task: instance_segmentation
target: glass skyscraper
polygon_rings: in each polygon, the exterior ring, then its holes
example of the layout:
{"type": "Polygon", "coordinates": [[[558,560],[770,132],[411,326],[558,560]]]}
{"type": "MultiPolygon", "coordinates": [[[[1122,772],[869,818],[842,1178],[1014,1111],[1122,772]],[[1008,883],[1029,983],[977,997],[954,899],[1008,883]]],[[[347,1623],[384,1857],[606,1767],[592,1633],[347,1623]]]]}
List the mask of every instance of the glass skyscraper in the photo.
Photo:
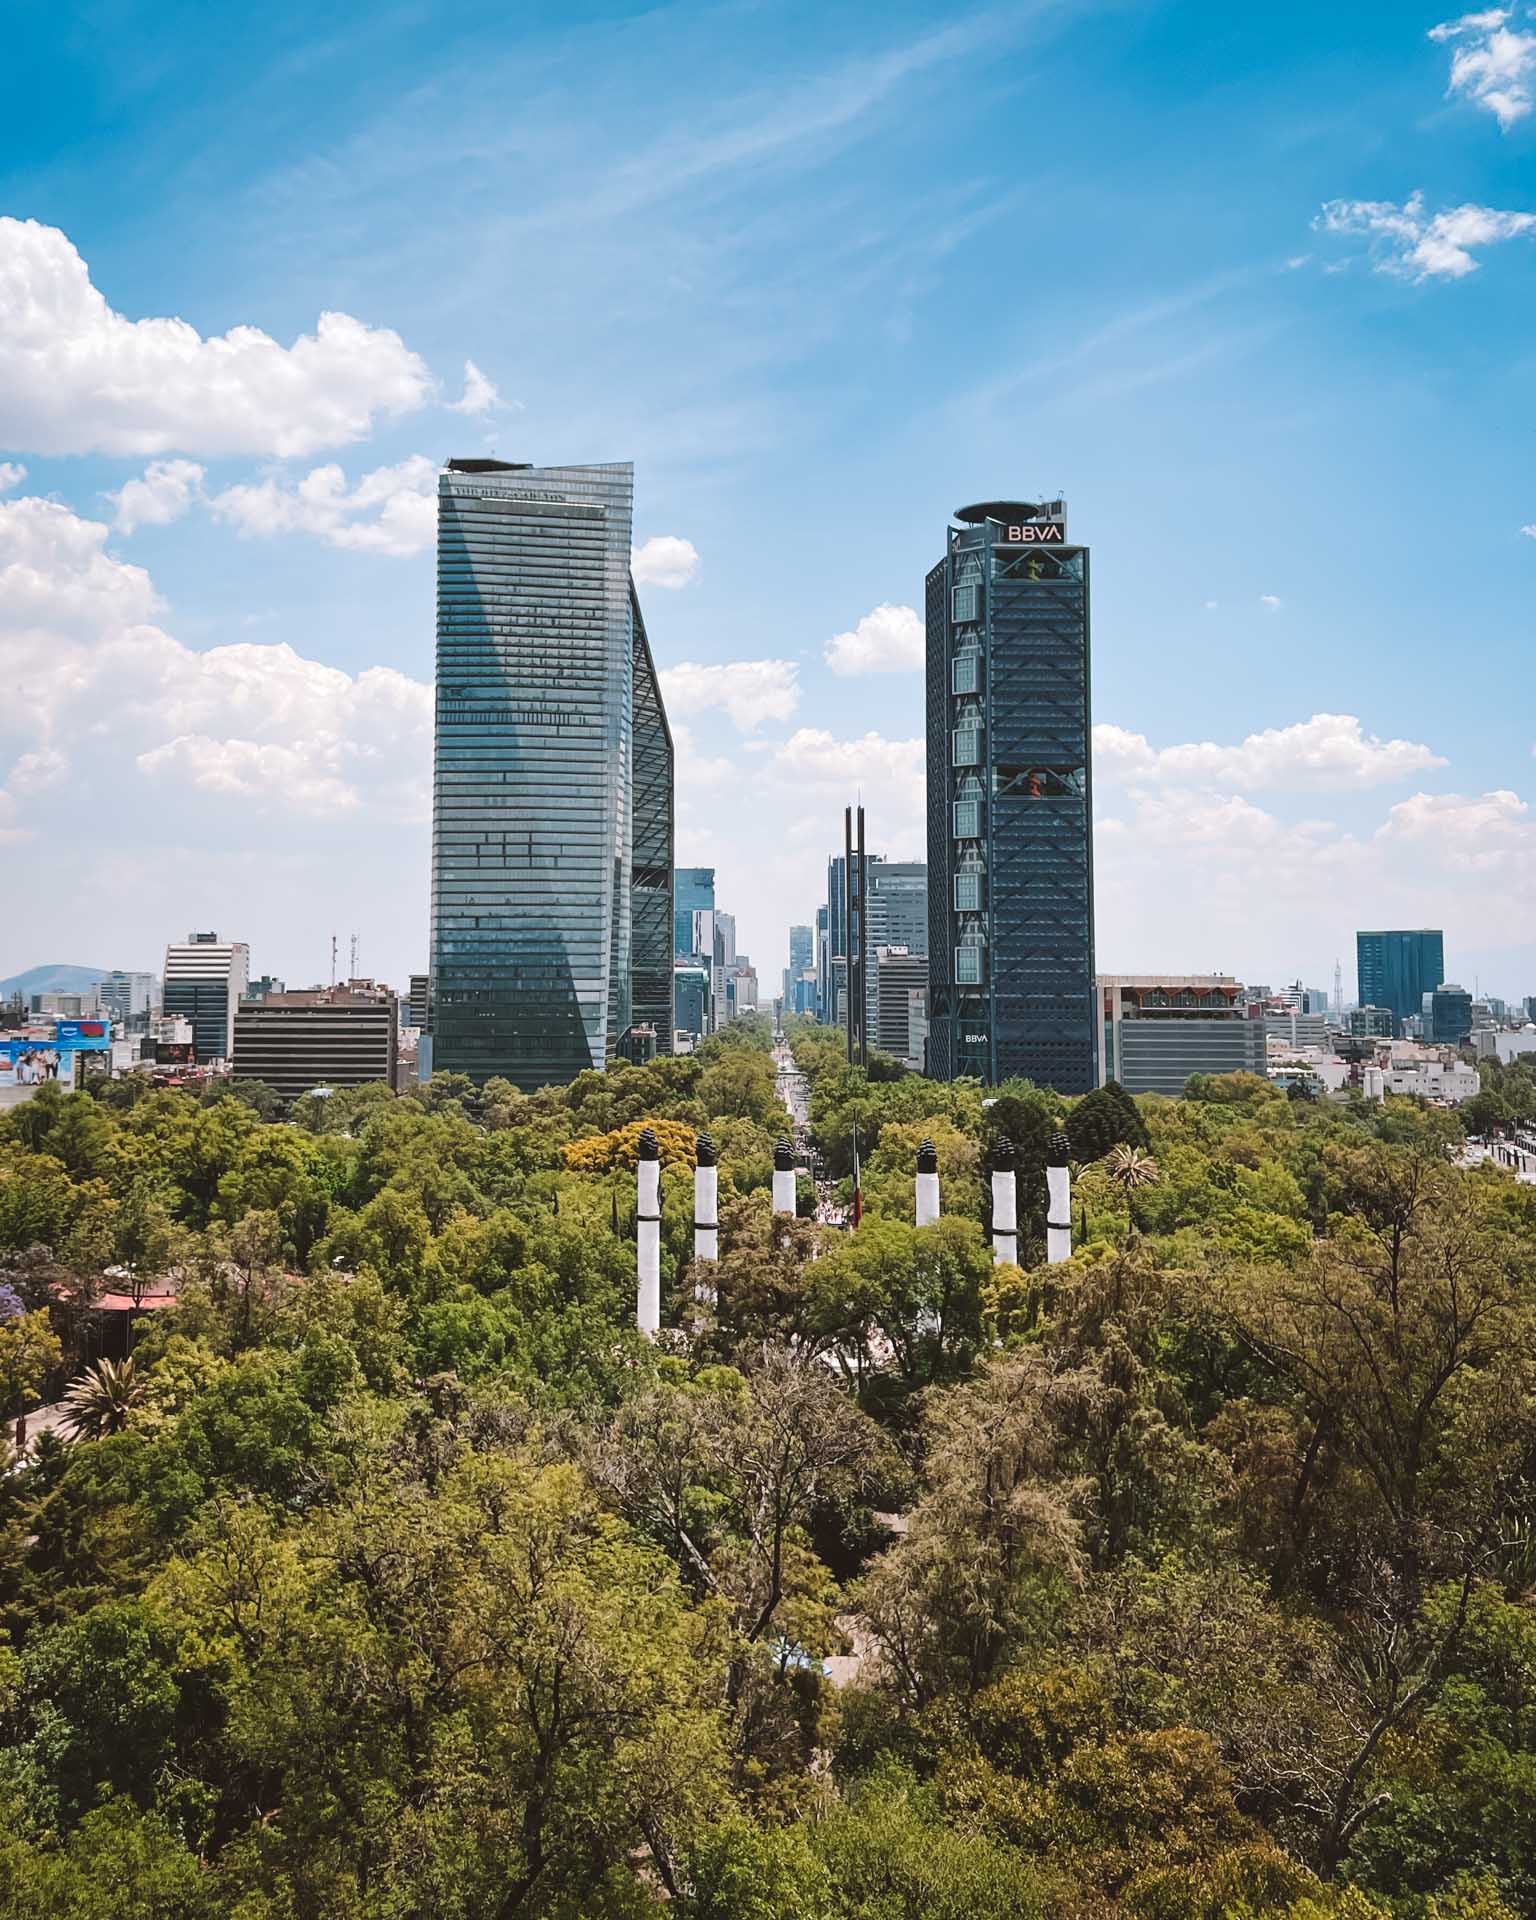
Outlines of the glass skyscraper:
{"type": "Polygon", "coordinates": [[[657,1049],[671,1045],[673,748],[631,572],[633,467],[626,464],[541,468],[490,460],[455,460],[439,480],[437,661],[432,896],[433,1071],[506,1078],[526,1090],[564,1081],[642,1047],[634,1029],[654,1024],[657,1049]]]}
{"type": "Polygon", "coordinates": [[[1420,1014],[1424,997],[1445,982],[1443,931],[1436,929],[1357,931],[1358,1004],[1391,1009],[1400,1030],[1403,1019],[1420,1014]]]}
{"type": "Polygon", "coordinates": [[[1068,540],[1064,504],[1000,501],[961,508],[947,532],[945,555],[926,582],[927,748],[930,1013],[928,1072],[939,1079],[973,1076],[991,1085],[1017,1075],[1074,1096],[1097,1083],[1090,737],[1089,552],[1068,540]]]}

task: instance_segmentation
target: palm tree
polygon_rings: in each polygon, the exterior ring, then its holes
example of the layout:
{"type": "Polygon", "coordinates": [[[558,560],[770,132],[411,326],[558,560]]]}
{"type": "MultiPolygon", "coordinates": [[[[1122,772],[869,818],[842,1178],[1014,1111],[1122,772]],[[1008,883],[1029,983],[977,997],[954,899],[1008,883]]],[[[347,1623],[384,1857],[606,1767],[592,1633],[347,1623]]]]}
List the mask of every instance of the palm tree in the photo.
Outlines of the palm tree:
{"type": "Polygon", "coordinates": [[[1134,1198],[1136,1192],[1157,1182],[1160,1178],[1160,1170],[1155,1157],[1135,1146],[1120,1142],[1113,1148],[1102,1163],[1105,1176],[1121,1190],[1125,1197],[1129,1237],[1134,1238],[1137,1226],[1134,1198]]]}
{"type": "Polygon", "coordinates": [[[70,1387],[63,1398],[66,1410],[59,1427],[73,1439],[102,1437],[122,1430],[132,1409],[143,1397],[143,1385],[135,1379],[134,1360],[130,1357],[120,1362],[103,1357],[70,1387]]]}

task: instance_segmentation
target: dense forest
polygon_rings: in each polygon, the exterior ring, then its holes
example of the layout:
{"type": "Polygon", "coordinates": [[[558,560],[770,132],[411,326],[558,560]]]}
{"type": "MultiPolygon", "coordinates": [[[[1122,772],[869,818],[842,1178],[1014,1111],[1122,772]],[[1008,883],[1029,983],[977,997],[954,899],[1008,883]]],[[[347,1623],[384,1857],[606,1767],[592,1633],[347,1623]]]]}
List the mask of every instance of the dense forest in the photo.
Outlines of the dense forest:
{"type": "MultiPolygon", "coordinates": [[[[381,1087],[306,1098],[287,1114],[259,1084],[194,1095],[123,1080],[64,1096],[51,1085],[0,1120],[0,1394],[6,1419],[67,1395],[65,1423],[0,1456],[0,1915],[100,1920],[821,1920],[1372,1920],[1509,1920],[1536,1912],[1536,1189],[1457,1161],[1462,1123],[1404,1100],[1342,1107],[1286,1098],[1251,1077],[1193,1080],[1181,1101],[934,1084],[885,1062],[849,1069],[835,1034],[795,1028],[816,1151],[846,1200],[857,1135],[865,1217],[849,1229],[769,1211],[773,1144],[785,1129],[765,1023],[745,1022],[681,1057],[535,1094],[443,1077],[402,1098],[381,1087]],[[636,1138],[650,1124],[662,1145],[664,1332],[652,1343],[634,1331],[636,1138]],[[719,1153],[722,1248],[709,1299],[691,1259],[695,1136],[706,1129],[719,1153]],[[1058,1128],[1071,1144],[1075,1254],[1045,1266],[1043,1166],[1058,1128]],[[1018,1167],[1022,1265],[993,1265],[988,1169],[1018,1167]],[[913,1162],[923,1139],[938,1150],[944,1216],[913,1225],[913,1162]],[[107,1291],[145,1304],[175,1280],[175,1305],[105,1313],[107,1291]]],[[[1529,1069],[1492,1074],[1485,1118],[1536,1113],[1529,1069]]]]}

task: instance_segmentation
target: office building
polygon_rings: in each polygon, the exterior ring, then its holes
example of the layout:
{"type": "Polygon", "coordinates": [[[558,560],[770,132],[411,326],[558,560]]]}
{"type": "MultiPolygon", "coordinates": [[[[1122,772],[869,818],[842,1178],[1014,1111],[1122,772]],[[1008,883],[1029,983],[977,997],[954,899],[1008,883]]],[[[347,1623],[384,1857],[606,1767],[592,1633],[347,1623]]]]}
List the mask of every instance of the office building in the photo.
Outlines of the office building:
{"type": "Polygon", "coordinates": [[[1422,1002],[1423,1039],[1430,1044],[1458,1047],[1466,1043],[1473,1029],[1473,995],[1456,983],[1443,983],[1424,993],[1422,1002]]]}
{"type": "Polygon", "coordinates": [[[814,972],[814,935],[811,926],[790,926],[789,933],[789,963],[783,974],[783,1005],[786,1013],[794,1011],[797,988],[808,971],[814,972]]]}
{"type": "Polygon", "coordinates": [[[630,567],[634,470],[628,464],[544,468],[478,459],[450,461],[439,481],[437,685],[433,841],[431,1002],[432,1068],[481,1080],[500,1075],[526,1090],[561,1082],[622,1057],[631,1024],[652,1024],[670,1047],[672,928],[672,745],[630,567]]]}
{"type": "Polygon", "coordinates": [[[829,946],[829,911],[827,905],[817,907],[815,919],[815,959],[816,977],[815,1018],[819,1023],[828,1024],[830,1017],[828,1009],[830,995],[829,982],[830,951],[829,946]]]}
{"type": "Polygon", "coordinates": [[[676,1033],[686,1038],[690,1049],[713,1030],[712,969],[699,961],[677,960],[674,964],[674,1016],[676,1033]]]}
{"type": "Polygon", "coordinates": [[[157,1006],[160,982],[153,973],[121,970],[113,970],[103,977],[97,989],[100,1011],[115,1020],[123,1022],[148,1016],[157,1006]]]}
{"type": "Polygon", "coordinates": [[[320,1087],[337,1088],[382,1082],[394,1087],[397,1079],[398,1025],[396,998],[389,988],[359,979],[335,987],[269,993],[261,999],[240,1001],[234,1019],[233,1072],[237,1078],[263,1081],[286,1100],[320,1087]]]}
{"type": "Polygon", "coordinates": [[[922,1071],[927,1033],[927,955],[901,946],[882,945],[876,952],[877,989],[874,1046],[917,1071],[922,1071]]]}
{"type": "Polygon", "coordinates": [[[674,893],[674,956],[681,958],[700,956],[713,959],[713,915],[715,907],[715,868],[675,868],[673,881],[674,893]]]}
{"type": "Polygon", "coordinates": [[[244,942],[225,941],[215,932],[192,932],[184,942],[167,945],[161,999],[162,1011],[168,1016],[179,1016],[191,1022],[193,1057],[198,1064],[230,1059],[233,1050],[234,1022],[237,1006],[246,993],[249,977],[249,946],[244,942]]]}
{"type": "Polygon", "coordinates": [[[1156,1093],[1179,1098],[1190,1075],[1244,1072],[1261,1075],[1267,1071],[1265,1019],[1250,1015],[1243,986],[1230,976],[1181,976],[1100,976],[1097,983],[1103,1023],[1100,1063],[1101,1084],[1114,1078],[1131,1093],[1156,1093]]]}
{"type": "Polygon", "coordinates": [[[408,977],[408,992],[403,1004],[404,1024],[420,1033],[430,1032],[430,975],[416,972],[408,977]]]}
{"type": "Polygon", "coordinates": [[[55,990],[36,992],[29,997],[28,1012],[33,1017],[59,1019],[86,1019],[98,1017],[103,1011],[99,995],[99,988],[95,986],[71,991],[55,990]]]}
{"type": "Polygon", "coordinates": [[[880,1025],[878,952],[880,948],[904,948],[909,956],[928,957],[928,888],[926,863],[871,858],[867,864],[866,959],[866,1019],[872,1043],[877,1045],[880,1025]]]}
{"type": "Polygon", "coordinates": [[[1293,1007],[1287,1010],[1265,1010],[1262,1014],[1262,1024],[1267,1038],[1273,1038],[1293,1050],[1306,1047],[1325,1048],[1330,1042],[1330,1016],[1320,1013],[1304,1013],[1293,1007]]]}
{"type": "Polygon", "coordinates": [[[275,993],[285,992],[285,981],[266,974],[248,982],[243,998],[247,1000],[259,1000],[275,993]]]}
{"type": "Polygon", "coordinates": [[[1065,1094],[1085,1093],[1098,1079],[1098,1010],[1095,990],[1091,818],[1089,552],[1068,540],[1064,504],[999,501],[961,508],[947,532],[945,556],[926,578],[927,764],[930,1002],[928,1072],[941,1080],[970,1075],[992,1084],[1020,1075],[1065,1094]]]}
{"type": "Polygon", "coordinates": [[[758,1010],[758,976],[747,955],[734,956],[725,974],[726,1005],[725,1019],[729,1021],[758,1010]]]}
{"type": "Polygon", "coordinates": [[[1347,1029],[1351,1036],[1393,1038],[1396,1028],[1396,1019],[1391,1009],[1366,1004],[1352,1009],[1347,1016],[1347,1029]]]}
{"type": "Polygon", "coordinates": [[[735,915],[718,909],[712,915],[713,941],[712,988],[715,1026],[723,1026],[732,1019],[730,977],[737,964],[735,915]]]}
{"type": "Polygon", "coordinates": [[[1399,1023],[1420,1012],[1424,997],[1445,981],[1443,933],[1437,929],[1357,931],[1358,1003],[1390,1008],[1399,1023]]]}

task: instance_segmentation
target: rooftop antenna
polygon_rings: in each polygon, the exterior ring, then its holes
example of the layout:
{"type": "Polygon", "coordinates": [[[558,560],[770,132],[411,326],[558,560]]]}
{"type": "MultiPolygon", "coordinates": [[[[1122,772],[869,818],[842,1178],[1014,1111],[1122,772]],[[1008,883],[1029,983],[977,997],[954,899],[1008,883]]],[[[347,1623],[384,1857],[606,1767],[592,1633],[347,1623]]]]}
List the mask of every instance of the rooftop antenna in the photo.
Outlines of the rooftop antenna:
{"type": "Polygon", "coordinates": [[[333,989],[336,985],[337,965],[337,935],[333,932],[331,939],[331,961],[330,984],[333,989]]]}
{"type": "Polygon", "coordinates": [[[350,936],[350,962],[349,979],[358,979],[358,961],[359,935],[355,930],[350,936]]]}
{"type": "Polygon", "coordinates": [[[1334,973],[1334,1010],[1337,1014],[1342,1012],[1342,972],[1340,960],[1336,958],[1334,973]]]}

